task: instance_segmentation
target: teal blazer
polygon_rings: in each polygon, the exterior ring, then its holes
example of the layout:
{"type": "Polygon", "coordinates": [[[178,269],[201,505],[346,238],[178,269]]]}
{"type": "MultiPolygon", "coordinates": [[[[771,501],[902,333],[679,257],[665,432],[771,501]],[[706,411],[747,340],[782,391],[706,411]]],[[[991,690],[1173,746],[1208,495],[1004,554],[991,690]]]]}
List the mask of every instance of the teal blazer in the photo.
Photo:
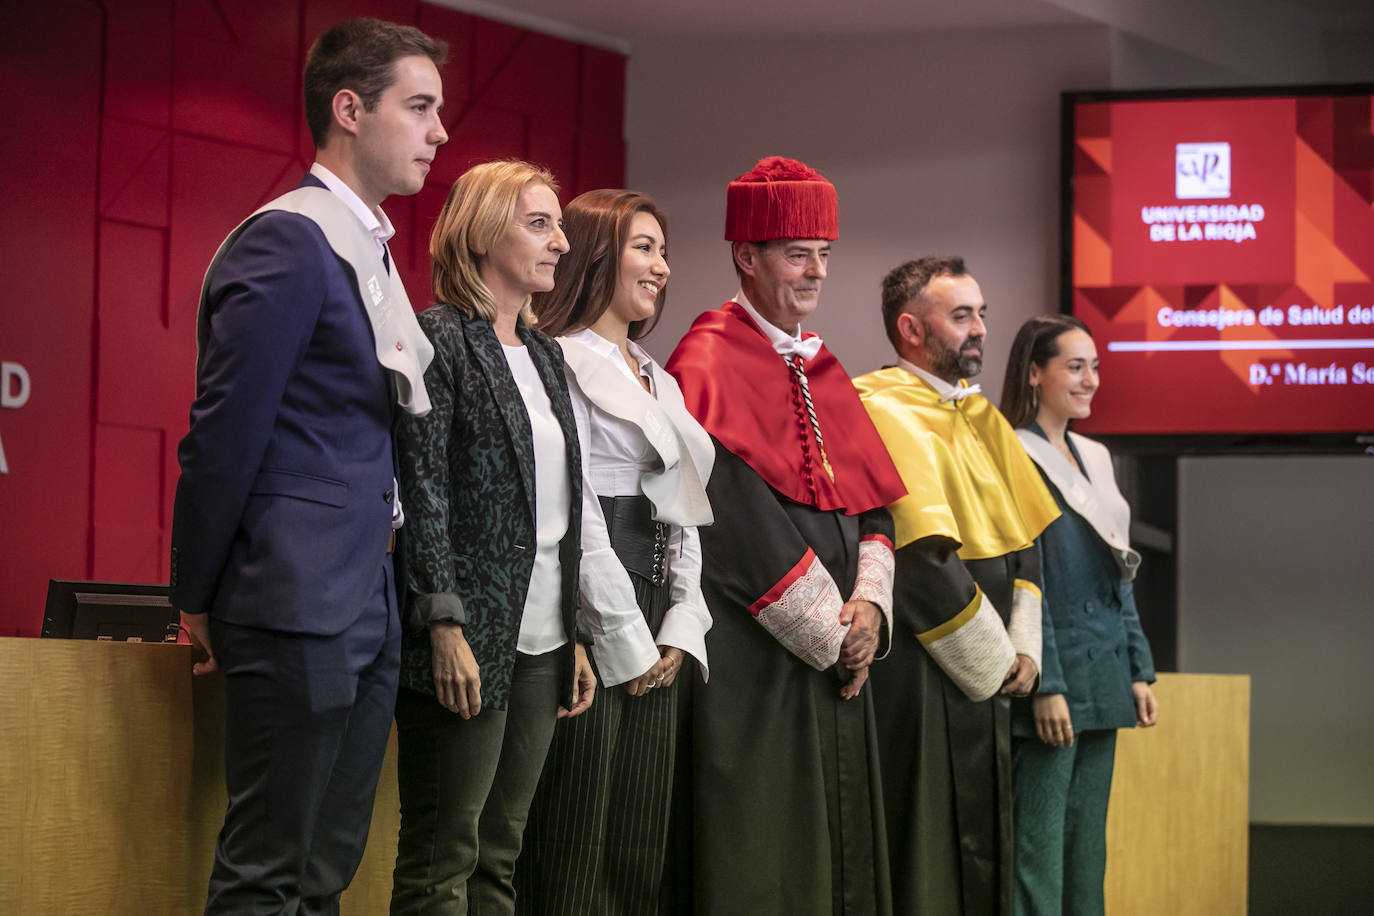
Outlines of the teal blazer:
{"type": "MultiPolygon", "coordinates": [[[[1131,583],[1123,580],[1110,549],[1089,523],[1071,509],[1056,486],[1046,476],[1045,481],[1062,513],[1038,538],[1043,576],[1043,640],[1040,694],[1065,694],[1075,732],[1132,727],[1136,721],[1132,682],[1154,682],[1155,673],[1151,650],[1140,626],[1131,583]]],[[[1023,737],[1035,734],[1029,699],[1014,703],[1013,733],[1023,737]]],[[[1070,441],[1079,468],[1084,464],[1070,441]]],[[[1042,435],[1037,425],[1030,429],[1042,435]]]]}

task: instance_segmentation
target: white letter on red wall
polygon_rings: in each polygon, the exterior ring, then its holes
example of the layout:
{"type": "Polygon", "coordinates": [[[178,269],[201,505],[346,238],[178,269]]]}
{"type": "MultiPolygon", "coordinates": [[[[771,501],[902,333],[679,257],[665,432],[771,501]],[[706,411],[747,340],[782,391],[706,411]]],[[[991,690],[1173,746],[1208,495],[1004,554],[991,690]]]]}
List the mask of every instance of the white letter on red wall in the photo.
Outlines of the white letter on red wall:
{"type": "MultiPolygon", "coordinates": [[[[22,407],[28,402],[31,389],[30,377],[25,368],[18,363],[0,362],[0,407],[15,409],[22,407]]],[[[0,441],[0,474],[8,474],[9,470],[2,441],[0,441]]]]}
{"type": "Polygon", "coordinates": [[[27,403],[30,393],[30,378],[25,368],[18,363],[0,362],[0,407],[7,408],[21,408],[27,403]]]}

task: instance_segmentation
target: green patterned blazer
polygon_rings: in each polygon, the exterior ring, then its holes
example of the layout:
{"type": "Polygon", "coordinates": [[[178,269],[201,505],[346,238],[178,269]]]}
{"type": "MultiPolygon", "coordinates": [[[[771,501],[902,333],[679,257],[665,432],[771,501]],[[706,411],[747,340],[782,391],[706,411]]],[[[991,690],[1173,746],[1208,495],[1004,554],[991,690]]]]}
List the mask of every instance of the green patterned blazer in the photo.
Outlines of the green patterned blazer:
{"type": "MultiPolygon", "coordinates": [[[[448,620],[460,623],[481,671],[483,708],[507,708],[522,613],[535,558],[534,450],[529,418],[492,325],[486,319],[468,317],[451,305],[439,304],[423,312],[418,320],[435,347],[435,357],[424,377],[434,408],[426,417],[404,416],[397,430],[406,533],[407,594],[405,603],[400,685],[434,695],[429,623],[448,620]]],[[[571,500],[568,530],[560,544],[562,579],[561,611],[566,634],[574,634],[580,552],[581,462],[577,433],[559,346],[546,335],[519,322],[516,328],[538,371],[564,434],[571,500]]],[[[573,641],[560,650],[569,698],[573,690],[573,641]]]]}

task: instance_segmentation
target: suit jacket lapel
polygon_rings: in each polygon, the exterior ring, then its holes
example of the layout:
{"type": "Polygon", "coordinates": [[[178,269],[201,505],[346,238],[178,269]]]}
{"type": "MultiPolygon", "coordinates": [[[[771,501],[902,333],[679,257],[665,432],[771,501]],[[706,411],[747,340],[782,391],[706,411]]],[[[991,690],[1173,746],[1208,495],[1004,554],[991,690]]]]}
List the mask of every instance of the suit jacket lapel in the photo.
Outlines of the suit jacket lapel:
{"type": "Polygon", "coordinates": [[[535,510],[534,450],[530,422],[523,399],[515,383],[500,343],[490,323],[484,319],[470,319],[465,316],[463,320],[463,330],[470,349],[486,381],[493,401],[504,423],[513,449],[532,519],[536,517],[535,510]]]}

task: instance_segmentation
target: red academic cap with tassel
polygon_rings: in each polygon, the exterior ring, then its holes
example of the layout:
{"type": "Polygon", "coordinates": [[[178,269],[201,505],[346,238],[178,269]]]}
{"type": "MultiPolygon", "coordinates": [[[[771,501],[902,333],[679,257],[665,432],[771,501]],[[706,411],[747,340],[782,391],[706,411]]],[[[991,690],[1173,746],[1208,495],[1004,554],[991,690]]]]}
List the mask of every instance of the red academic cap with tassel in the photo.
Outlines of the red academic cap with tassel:
{"type": "Polygon", "coordinates": [[[819,173],[797,160],[774,156],[761,159],[754,168],[728,184],[725,235],[727,241],[761,242],[780,239],[838,239],[838,202],[834,186],[819,173]]]}

